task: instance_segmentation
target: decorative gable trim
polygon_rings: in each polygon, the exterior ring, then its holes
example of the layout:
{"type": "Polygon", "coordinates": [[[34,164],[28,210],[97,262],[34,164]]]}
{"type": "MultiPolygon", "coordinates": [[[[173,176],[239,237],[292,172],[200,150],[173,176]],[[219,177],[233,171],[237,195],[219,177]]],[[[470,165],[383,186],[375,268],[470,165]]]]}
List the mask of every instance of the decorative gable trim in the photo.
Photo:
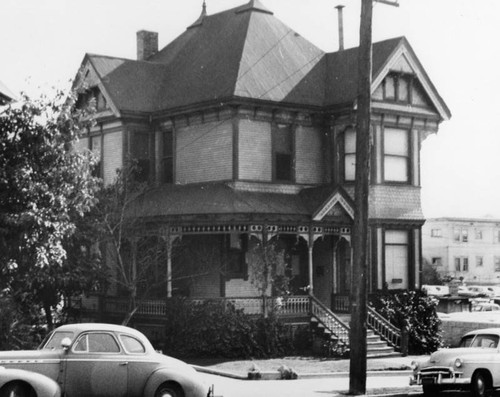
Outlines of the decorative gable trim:
{"type": "Polygon", "coordinates": [[[442,120],[448,120],[451,116],[450,112],[446,105],[438,93],[410,47],[404,39],[403,39],[400,44],[385,64],[373,79],[372,86],[372,96],[389,72],[395,71],[414,74],[417,78],[437,111],[442,120]]]}
{"type": "Polygon", "coordinates": [[[93,64],[89,56],[87,55],[81,65],[80,70],[73,84],[73,90],[76,91],[80,89],[85,89],[97,86],[102,94],[105,98],[107,103],[112,111],[114,116],[118,118],[122,115],[109,94],[106,89],[99,74],[93,64]]]}
{"type": "Polygon", "coordinates": [[[337,190],[315,211],[312,217],[314,221],[321,221],[336,205],[340,205],[347,213],[353,220],[354,218],[354,208],[351,204],[351,199],[342,193],[341,191],[337,190]]]}

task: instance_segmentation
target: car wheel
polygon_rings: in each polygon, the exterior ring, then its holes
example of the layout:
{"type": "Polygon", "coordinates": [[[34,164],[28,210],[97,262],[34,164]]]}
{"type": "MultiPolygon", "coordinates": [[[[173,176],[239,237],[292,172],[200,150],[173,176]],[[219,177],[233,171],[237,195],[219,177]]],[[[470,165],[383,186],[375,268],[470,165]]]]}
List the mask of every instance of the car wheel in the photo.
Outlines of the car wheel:
{"type": "Polygon", "coordinates": [[[423,392],[424,396],[428,397],[437,396],[439,393],[439,388],[435,385],[423,385],[423,392]]]}
{"type": "Polygon", "coordinates": [[[155,394],[155,397],[184,397],[184,394],[182,388],[178,385],[174,383],[163,383],[157,390],[155,394]]]}
{"type": "Polygon", "coordinates": [[[36,395],[31,388],[19,383],[14,383],[9,385],[8,385],[1,391],[0,396],[3,397],[36,397],[36,395]]]}
{"type": "Polygon", "coordinates": [[[481,372],[477,372],[473,375],[471,383],[471,392],[474,397],[485,397],[489,388],[489,380],[485,373],[481,372]]]}

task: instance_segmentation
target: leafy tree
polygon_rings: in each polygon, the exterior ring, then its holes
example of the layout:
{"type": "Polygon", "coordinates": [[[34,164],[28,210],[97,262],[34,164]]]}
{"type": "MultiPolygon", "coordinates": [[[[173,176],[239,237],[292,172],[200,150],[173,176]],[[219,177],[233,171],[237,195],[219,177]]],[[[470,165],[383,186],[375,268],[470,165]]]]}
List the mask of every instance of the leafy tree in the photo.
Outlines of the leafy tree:
{"type": "Polygon", "coordinates": [[[263,309],[264,317],[267,317],[268,313],[266,298],[269,288],[274,288],[274,292],[279,296],[285,295],[288,292],[290,280],[286,273],[285,250],[280,248],[277,242],[258,242],[250,251],[250,281],[259,291],[263,299],[263,309]]]}
{"type": "Polygon", "coordinates": [[[194,242],[188,237],[188,246],[182,241],[171,239],[166,228],[164,233],[152,233],[148,230],[141,204],[151,186],[144,182],[139,182],[140,168],[134,159],[128,158],[122,168],[118,170],[114,182],[101,189],[96,195],[98,203],[85,217],[81,232],[92,246],[99,247],[100,256],[106,258],[105,276],[107,283],[101,281],[102,293],[109,287],[117,288],[113,292],[120,296],[126,296],[128,303],[127,313],[121,323],[127,325],[145,299],[159,297],[164,298],[172,296],[172,283],[175,281],[188,287],[193,278],[205,276],[212,272],[223,271],[225,259],[221,256],[217,242],[206,241],[194,242]]]}
{"type": "Polygon", "coordinates": [[[72,111],[74,100],[61,92],[57,92],[53,98],[44,97],[34,99],[24,96],[20,102],[0,109],[0,290],[6,291],[26,308],[43,307],[48,326],[52,327],[52,310],[61,300],[63,293],[71,289],[78,289],[88,282],[87,273],[82,281],[83,274],[68,263],[64,242],[75,232],[75,222],[94,205],[94,194],[98,187],[98,180],[91,175],[94,161],[89,153],[80,152],[73,149],[81,133],[87,129],[92,121],[91,114],[85,111],[72,111]]]}
{"type": "Polygon", "coordinates": [[[443,280],[440,275],[436,268],[426,259],[425,258],[423,262],[422,273],[422,283],[424,284],[435,285],[441,285],[443,284],[443,280]]]}

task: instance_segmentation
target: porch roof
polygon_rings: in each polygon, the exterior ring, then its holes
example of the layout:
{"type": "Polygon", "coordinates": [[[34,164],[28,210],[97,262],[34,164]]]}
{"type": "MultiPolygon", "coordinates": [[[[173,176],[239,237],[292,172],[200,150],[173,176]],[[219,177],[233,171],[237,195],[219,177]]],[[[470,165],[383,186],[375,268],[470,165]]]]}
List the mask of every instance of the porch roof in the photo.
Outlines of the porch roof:
{"type": "MultiPolygon", "coordinates": [[[[265,219],[277,221],[312,221],[312,216],[319,206],[333,191],[333,187],[309,188],[302,189],[299,193],[282,193],[242,190],[236,189],[225,183],[213,183],[211,184],[181,185],[165,185],[149,191],[137,200],[134,209],[134,216],[145,218],[165,217],[180,220],[184,219],[191,220],[195,217],[201,219],[209,219],[215,216],[225,220],[229,215],[240,219],[244,216],[250,220],[260,220],[265,219]]],[[[336,219],[329,220],[343,223],[350,222],[347,217],[340,216],[336,219]]]]}

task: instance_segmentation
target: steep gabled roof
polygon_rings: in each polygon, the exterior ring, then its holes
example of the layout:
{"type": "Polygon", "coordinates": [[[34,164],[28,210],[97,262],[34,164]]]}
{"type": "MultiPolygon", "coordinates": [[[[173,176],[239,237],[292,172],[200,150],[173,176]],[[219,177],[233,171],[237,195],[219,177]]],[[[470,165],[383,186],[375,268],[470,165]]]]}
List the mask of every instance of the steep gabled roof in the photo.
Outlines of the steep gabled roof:
{"type": "MultiPolygon", "coordinates": [[[[327,81],[326,87],[327,91],[325,105],[341,105],[353,102],[357,95],[357,85],[358,59],[359,47],[333,52],[326,55],[327,81]]],[[[383,64],[385,64],[397,47],[401,44],[402,38],[394,38],[385,41],[374,43],[372,51],[372,76],[377,76],[381,69],[383,64]]]]}
{"type": "MultiPolygon", "coordinates": [[[[212,15],[206,15],[206,11],[177,38],[146,61],[138,61],[94,55],[87,55],[86,59],[92,64],[103,92],[118,111],[144,112],[157,112],[231,100],[245,100],[274,102],[289,105],[319,107],[353,106],[357,96],[357,77],[358,47],[326,54],[280,21],[257,0],[252,0],[244,5],[212,15]]],[[[373,43],[373,92],[388,72],[401,65],[401,59],[418,78],[437,112],[443,120],[450,117],[449,110],[423,69],[406,39],[402,37],[373,43]]]]}

